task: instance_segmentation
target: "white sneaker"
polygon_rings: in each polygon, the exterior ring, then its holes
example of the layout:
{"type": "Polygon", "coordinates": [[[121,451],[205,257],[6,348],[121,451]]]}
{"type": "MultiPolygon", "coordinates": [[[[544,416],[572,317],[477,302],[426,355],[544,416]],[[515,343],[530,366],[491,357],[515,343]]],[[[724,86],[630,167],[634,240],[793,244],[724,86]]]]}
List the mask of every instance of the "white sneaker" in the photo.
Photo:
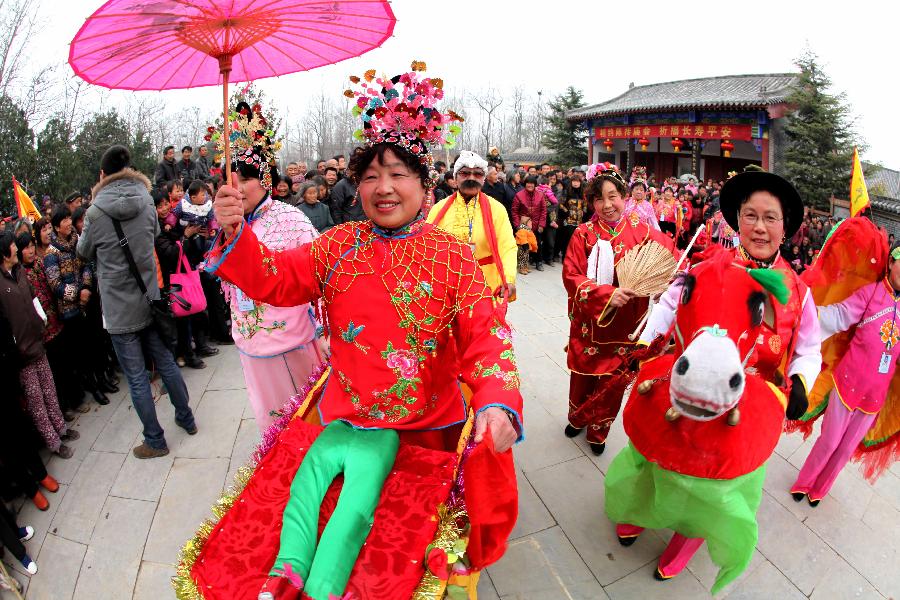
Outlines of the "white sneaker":
{"type": "Polygon", "coordinates": [[[20,528],[20,534],[23,529],[25,533],[24,537],[20,537],[20,541],[27,541],[33,538],[35,532],[33,527],[27,525],[23,528],[20,528]]]}
{"type": "Polygon", "coordinates": [[[38,568],[35,562],[27,555],[20,562],[22,565],[30,575],[34,575],[38,573],[38,568]]]}

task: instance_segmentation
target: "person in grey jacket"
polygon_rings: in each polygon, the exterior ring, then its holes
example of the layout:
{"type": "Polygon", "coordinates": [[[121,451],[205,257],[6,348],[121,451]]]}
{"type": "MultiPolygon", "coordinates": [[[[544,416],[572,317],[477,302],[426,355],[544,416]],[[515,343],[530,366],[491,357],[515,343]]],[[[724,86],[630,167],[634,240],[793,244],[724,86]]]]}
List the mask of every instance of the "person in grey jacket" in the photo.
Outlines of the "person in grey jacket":
{"type": "Polygon", "coordinates": [[[156,264],[153,255],[155,238],[160,231],[156,211],[149,193],[151,183],[144,175],[130,168],[130,152],[123,146],[116,145],[106,150],[101,161],[101,181],[93,188],[93,202],[85,216],[84,229],[77,245],[78,255],[95,262],[102,304],[103,317],[119,361],[128,381],[134,407],[143,425],[144,442],[132,451],[137,458],[152,458],[168,455],[163,429],[158,422],[149,379],[145,366],[145,356],[151,359],[162,377],[175,410],[175,422],[193,436],[197,431],[193,414],[188,405],[188,391],[171,352],[164,344],[155,328],[149,302],[160,298],[156,264]],[[112,220],[119,220],[149,298],[144,297],[131,271],[112,220]]]}

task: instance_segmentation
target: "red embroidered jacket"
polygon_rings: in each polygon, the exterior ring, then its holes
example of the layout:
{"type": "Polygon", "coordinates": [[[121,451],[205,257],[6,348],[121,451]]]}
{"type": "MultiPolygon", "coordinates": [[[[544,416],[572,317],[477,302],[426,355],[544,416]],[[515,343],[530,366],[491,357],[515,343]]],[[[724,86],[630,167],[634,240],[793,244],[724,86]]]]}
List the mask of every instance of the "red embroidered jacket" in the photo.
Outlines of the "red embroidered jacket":
{"type": "Polygon", "coordinates": [[[466,420],[466,408],[458,383],[459,376],[473,391],[472,406],[478,412],[495,405],[513,413],[521,440],[522,402],[509,327],[496,316],[492,298],[468,246],[451,235],[419,219],[405,230],[388,234],[367,222],[348,222],[333,228],[311,243],[281,252],[272,252],[262,245],[249,227],[242,227],[227,246],[219,246],[210,256],[207,269],[237,286],[253,299],[276,306],[293,306],[321,299],[331,340],[333,370],[318,408],[323,424],[340,419],[360,428],[388,428],[400,430],[427,430],[444,428],[466,420]]]}
{"type": "Polygon", "coordinates": [[[622,355],[638,341],[628,340],[628,335],[633,333],[648,307],[648,298],[635,298],[621,308],[606,310],[618,283],[615,277],[612,285],[600,285],[587,274],[588,257],[599,239],[608,240],[613,247],[615,264],[633,247],[651,239],[674,251],[674,245],[669,237],[641,223],[632,226],[630,219],[623,218],[614,229],[616,236],[595,220],[579,225],[573,234],[567,250],[562,269],[563,282],[569,297],[568,301],[570,324],[567,367],[574,372],[590,375],[597,375],[614,372],[623,365],[622,355]]]}

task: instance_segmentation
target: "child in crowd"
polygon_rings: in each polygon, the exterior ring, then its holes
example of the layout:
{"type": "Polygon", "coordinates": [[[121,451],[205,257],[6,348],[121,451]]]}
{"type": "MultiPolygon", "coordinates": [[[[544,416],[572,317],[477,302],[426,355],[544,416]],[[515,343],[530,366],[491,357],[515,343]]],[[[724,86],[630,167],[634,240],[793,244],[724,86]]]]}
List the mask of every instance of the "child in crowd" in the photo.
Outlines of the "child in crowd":
{"type": "Polygon", "coordinates": [[[529,261],[530,252],[537,252],[537,240],[532,230],[532,223],[530,217],[522,217],[516,232],[516,243],[518,247],[518,272],[521,274],[530,274],[529,261]]]}
{"type": "Polygon", "coordinates": [[[212,205],[212,198],[209,193],[209,188],[202,180],[194,180],[189,186],[187,195],[173,208],[166,222],[170,224],[174,221],[184,228],[191,226],[197,226],[202,230],[216,229],[215,224],[212,205]]]}

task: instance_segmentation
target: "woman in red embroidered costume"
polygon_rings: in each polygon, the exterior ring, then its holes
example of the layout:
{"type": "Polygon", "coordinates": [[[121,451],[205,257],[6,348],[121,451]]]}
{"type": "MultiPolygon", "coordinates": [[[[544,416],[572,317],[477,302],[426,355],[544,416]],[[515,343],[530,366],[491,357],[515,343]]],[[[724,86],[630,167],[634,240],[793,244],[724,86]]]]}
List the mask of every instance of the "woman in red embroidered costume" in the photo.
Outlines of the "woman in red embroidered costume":
{"type": "Polygon", "coordinates": [[[624,216],[626,188],[624,181],[614,165],[606,163],[591,167],[585,194],[588,201],[593,203],[594,213],[590,221],[577,227],[569,243],[563,265],[563,282],[569,297],[570,336],[567,350],[568,366],[571,371],[569,397],[569,424],[565,430],[565,436],[574,437],[587,427],[587,440],[595,454],[601,454],[612,423],[618,413],[627,381],[619,377],[627,368],[627,352],[636,345],[628,337],[635,329],[648,308],[648,299],[636,297],[632,291],[618,286],[615,277],[615,265],[631,248],[653,239],[671,250],[674,246],[671,239],[640,221],[636,222],[624,216]],[[607,389],[602,389],[609,379],[621,382],[607,389]]]}
{"type": "Polygon", "coordinates": [[[358,556],[372,526],[373,515],[404,434],[448,428],[466,421],[468,407],[456,381],[459,375],[472,391],[470,406],[475,411],[474,444],[491,439],[496,453],[505,453],[522,435],[522,402],[509,328],[496,312],[490,292],[468,246],[422,219],[422,203],[437,179],[427,145],[447,143],[456,115],[443,115],[433,105],[442,95],[442,81],[419,76],[423,63],[414,63],[412,72],[389,79],[367,73],[361,91],[345,93],[357,99],[355,114],[363,114],[364,129],[356,133],[368,146],[356,149],[349,166],[369,221],[345,223],[300,248],[274,253],[259,242],[252,229],[244,225],[240,186],[224,186],[216,196],[215,214],[227,237],[210,258],[210,268],[256,300],[280,307],[320,301],[324,325],[331,336],[331,372],[317,409],[324,428],[300,464],[284,514],[280,548],[260,597],[295,598],[302,587],[304,597],[322,600],[343,594],[358,556]],[[343,490],[330,520],[317,544],[319,507],[332,478],[344,474],[343,490]]]}

